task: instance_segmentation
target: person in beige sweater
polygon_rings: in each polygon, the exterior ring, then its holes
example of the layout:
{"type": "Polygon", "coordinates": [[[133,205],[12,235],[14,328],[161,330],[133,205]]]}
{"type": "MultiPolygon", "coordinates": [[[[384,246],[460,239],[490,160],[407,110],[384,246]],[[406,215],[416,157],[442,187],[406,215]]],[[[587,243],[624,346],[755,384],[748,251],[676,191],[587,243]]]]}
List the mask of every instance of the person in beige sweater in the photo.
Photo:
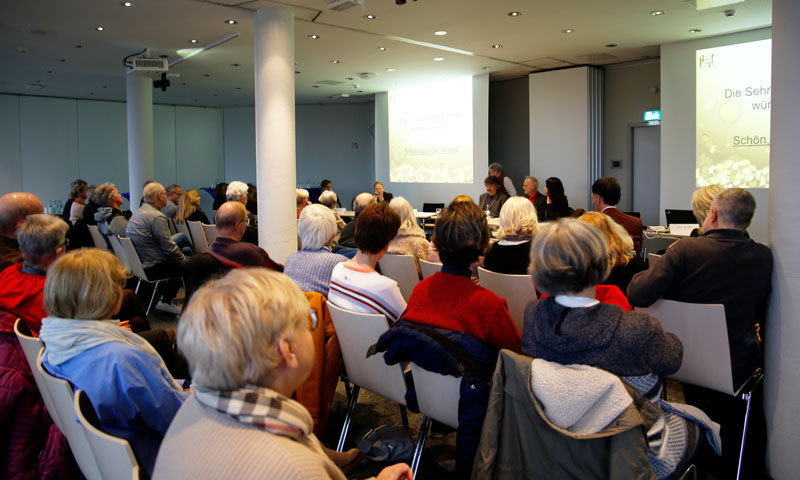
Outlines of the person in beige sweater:
{"type": "Polygon", "coordinates": [[[419,263],[419,259],[428,261],[428,251],[430,243],[426,238],[424,231],[418,224],[412,207],[408,201],[403,197],[395,197],[390,201],[389,206],[399,214],[401,221],[401,226],[396,236],[389,245],[388,254],[409,255],[413,256],[418,275],[421,274],[419,263]]]}
{"type": "MultiPolygon", "coordinates": [[[[184,311],[178,329],[178,343],[190,366],[195,392],[178,411],[161,445],[153,474],[154,479],[270,478],[291,479],[345,479],[344,474],[326,454],[322,445],[314,434],[312,417],[303,406],[289,397],[311,372],[315,354],[310,329],[315,320],[309,316],[308,302],[295,284],[282,274],[264,269],[237,269],[220,279],[209,282],[196,292],[190,304],[184,311]]],[[[402,463],[385,468],[378,476],[378,480],[412,480],[411,468],[402,463]]]]}

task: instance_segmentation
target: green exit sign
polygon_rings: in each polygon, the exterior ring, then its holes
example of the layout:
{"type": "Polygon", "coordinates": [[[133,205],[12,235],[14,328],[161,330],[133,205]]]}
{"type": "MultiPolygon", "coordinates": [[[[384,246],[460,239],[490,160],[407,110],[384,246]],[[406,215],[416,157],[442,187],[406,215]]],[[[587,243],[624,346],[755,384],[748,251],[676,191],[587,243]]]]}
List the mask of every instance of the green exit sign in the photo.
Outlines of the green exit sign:
{"type": "Polygon", "coordinates": [[[661,111],[659,110],[655,110],[653,111],[648,111],[644,112],[644,121],[649,121],[660,120],[661,118],[661,111]]]}

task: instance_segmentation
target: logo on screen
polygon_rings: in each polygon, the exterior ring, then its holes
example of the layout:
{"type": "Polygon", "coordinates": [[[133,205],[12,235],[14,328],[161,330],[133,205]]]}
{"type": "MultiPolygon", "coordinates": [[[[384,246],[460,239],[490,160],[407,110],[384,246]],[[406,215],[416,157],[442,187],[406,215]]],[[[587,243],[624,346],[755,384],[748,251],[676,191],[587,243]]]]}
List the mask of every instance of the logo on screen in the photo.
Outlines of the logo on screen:
{"type": "Polygon", "coordinates": [[[709,69],[713,67],[715,54],[714,53],[706,55],[704,54],[698,55],[698,69],[703,69],[704,67],[709,69]]]}

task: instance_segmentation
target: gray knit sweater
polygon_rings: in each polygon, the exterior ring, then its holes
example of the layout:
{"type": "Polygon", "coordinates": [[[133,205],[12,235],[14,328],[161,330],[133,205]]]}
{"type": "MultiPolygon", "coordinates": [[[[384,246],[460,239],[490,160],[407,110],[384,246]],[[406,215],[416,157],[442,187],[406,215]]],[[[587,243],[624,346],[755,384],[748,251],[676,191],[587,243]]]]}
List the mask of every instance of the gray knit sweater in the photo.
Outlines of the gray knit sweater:
{"type": "Polygon", "coordinates": [[[285,263],[284,273],[295,281],[302,291],[314,291],[328,297],[331,275],[335,265],[348,260],[344,255],[332,253],[327,247],[316,250],[300,250],[289,255],[285,263]]]}
{"type": "Polygon", "coordinates": [[[578,364],[594,366],[621,376],[636,376],[649,374],[668,375],[680,369],[683,351],[681,341],[673,334],[664,331],[659,321],[645,314],[636,312],[623,312],[617,305],[601,304],[584,308],[569,308],[557,303],[552,296],[542,300],[535,300],[528,304],[525,311],[521,348],[522,354],[563,364],[578,364]]]}

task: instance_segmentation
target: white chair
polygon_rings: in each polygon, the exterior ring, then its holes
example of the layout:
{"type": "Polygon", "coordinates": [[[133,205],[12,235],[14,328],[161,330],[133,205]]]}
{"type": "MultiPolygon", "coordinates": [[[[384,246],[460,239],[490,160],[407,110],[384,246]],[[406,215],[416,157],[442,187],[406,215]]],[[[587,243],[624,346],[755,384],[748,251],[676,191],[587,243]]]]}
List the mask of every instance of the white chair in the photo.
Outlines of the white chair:
{"type": "Polygon", "coordinates": [[[42,357],[44,349],[38,355],[36,363],[37,372],[41,377],[45,386],[54,403],[53,407],[57,414],[62,420],[62,424],[59,428],[67,439],[74,457],[82,473],[88,480],[103,479],[91,448],[82,427],[76,420],[76,412],[74,406],[74,394],[71,385],[65,380],[56,377],[47,372],[42,365],[42,357]]]}
{"type": "Polygon", "coordinates": [[[342,309],[328,302],[329,311],[336,331],[349,381],[353,383],[352,390],[344,423],[336,451],[343,451],[353,412],[356,405],[360,388],[364,388],[405,406],[406,387],[402,367],[398,365],[386,365],[381,354],[366,357],[367,351],[389,327],[385,315],[357,313],[342,309]]]}
{"type": "Polygon", "coordinates": [[[524,325],[524,312],[528,302],[537,299],[532,277],[529,275],[515,275],[496,273],[479,267],[478,272],[481,286],[486,288],[507,301],[509,312],[519,332],[522,333],[524,325]]]}
{"type": "Polygon", "coordinates": [[[145,272],[139,256],[130,238],[116,236],[121,245],[128,262],[131,273],[139,279],[135,291],[137,293],[142,281],[153,284],[153,292],[146,311],[148,315],[157,292],[158,285],[163,279],[150,280],[145,272]]]}
{"type": "Polygon", "coordinates": [[[129,272],[131,271],[130,264],[120,241],[118,235],[111,235],[108,237],[112,248],[113,253],[116,255],[120,262],[129,272]]]}
{"type": "Polygon", "coordinates": [[[459,424],[458,419],[458,405],[460,397],[460,390],[461,378],[428,371],[411,362],[411,370],[417,399],[420,411],[423,415],[422,423],[416,447],[412,459],[411,467],[416,475],[427,438],[431,419],[438,421],[457,430],[459,424]]]}
{"type": "Polygon", "coordinates": [[[44,348],[43,342],[38,337],[33,337],[27,325],[22,319],[18,318],[15,323],[14,330],[17,338],[23,350],[25,356],[45,405],[55,425],[63,431],[61,418],[59,417],[55,408],[55,404],[47,389],[43,379],[38,373],[36,363],[39,354],[44,348]]]}
{"type": "Polygon", "coordinates": [[[206,224],[202,224],[203,231],[205,235],[208,244],[210,245],[217,237],[217,228],[215,224],[208,225],[206,224]]]}
{"type": "Polygon", "coordinates": [[[661,260],[663,256],[663,255],[656,254],[652,254],[648,253],[647,258],[649,262],[649,266],[651,269],[654,265],[654,264],[661,260]]]}
{"type": "Polygon", "coordinates": [[[205,235],[203,227],[201,222],[197,221],[187,221],[188,227],[190,231],[196,253],[201,253],[205,251],[208,247],[208,241],[205,235]]]}
{"type": "Polygon", "coordinates": [[[106,251],[109,251],[108,245],[107,245],[105,240],[102,234],[101,234],[97,225],[88,225],[89,230],[94,244],[96,248],[106,251]]]}
{"type": "Polygon", "coordinates": [[[74,408],[79,423],[90,446],[102,476],[104,479],[125,478],[130,478],[134,470],[138,470],[138,463],[131,447],[127,440],[105,433],[102,429],[101,423],[86,393],[81,390],[76,390],[74,397],[74,408]]]}
{"type": "Polygon", "coordinates": [[[190,242],[192,243],[193,249],[194,247],[194,241],[188,226],[186,222],[178,223],[180,222],[175,222],[176,229],[178,233],[182,233],[188,237],[190,242]]]}
{"type": "Polygon", "coordinates": [[[725,311],[723,304],[696,304],[667,300],[659,300],[647,308],[636,308],[637,311],[643,312],[659,320],[665,330],[674,334],[681,340],[683,347],[683,357],[680,369],[670,377],[685,383],[699,386],[741,398],[746,402],[746,407],[737,478],[741,470],[742,457],[746,436],[752,394],[758,384],[764,378],[760,368],[742,385],[734,385],[725,311]]]}
{"type": "Polygon", "coordinates": [[[408,301],[414,288],[419,281],[419,277],[417,273],[413,255],[394,255],[386,254],[379,262],[381,273],[397,282],[402,295],[406,301],[408,301]]]}
{"type": "Polygon", "coordinates": [[[441,271],[442,265],[441,263],[430,262],[420,259],[419,262],[422,275],[423,279],[434,274],[435,273],[441,271]]]}

